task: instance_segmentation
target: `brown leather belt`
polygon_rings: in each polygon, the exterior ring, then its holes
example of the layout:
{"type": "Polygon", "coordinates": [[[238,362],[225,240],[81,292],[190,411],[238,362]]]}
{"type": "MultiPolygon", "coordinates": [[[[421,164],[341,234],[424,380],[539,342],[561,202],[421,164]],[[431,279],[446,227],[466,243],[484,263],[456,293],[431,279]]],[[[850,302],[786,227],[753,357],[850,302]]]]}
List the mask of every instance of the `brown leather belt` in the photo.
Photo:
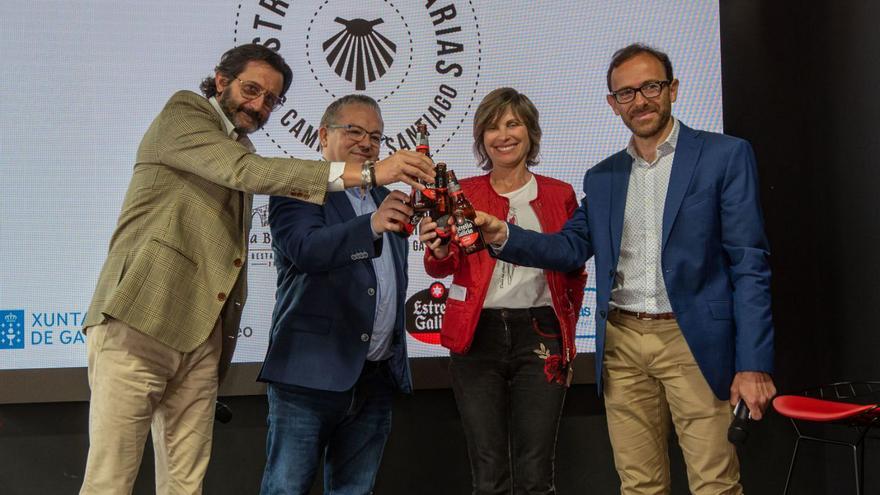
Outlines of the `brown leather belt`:
{"type": "Polygon", "coordinates": [[[644,320],[648,321],[653,320],[670,320],[676,318],[674,312],[660,313],[654,313],[634,312],[615,308],[612,312],[617,312],[621,314],[629,316],[634,317],[639,320],[644,320]]]}

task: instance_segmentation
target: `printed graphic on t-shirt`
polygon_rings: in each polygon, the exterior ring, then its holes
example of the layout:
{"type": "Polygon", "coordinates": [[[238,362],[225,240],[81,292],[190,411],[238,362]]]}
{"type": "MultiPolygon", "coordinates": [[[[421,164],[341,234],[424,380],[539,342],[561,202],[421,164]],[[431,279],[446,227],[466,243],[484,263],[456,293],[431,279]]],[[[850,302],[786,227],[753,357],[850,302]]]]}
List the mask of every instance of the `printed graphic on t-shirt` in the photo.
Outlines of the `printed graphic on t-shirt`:
{"type": "MultiPolygon", "coordinates": [[[[516,265],[503,261],[499,260],[501,272],[498,282],[498,288],[503,289],[511,285],[513,281],[516,265]]],[[[517,208],[511,205],[507,218],[507,222],[513,225],[517,225],[517,208]]]]}

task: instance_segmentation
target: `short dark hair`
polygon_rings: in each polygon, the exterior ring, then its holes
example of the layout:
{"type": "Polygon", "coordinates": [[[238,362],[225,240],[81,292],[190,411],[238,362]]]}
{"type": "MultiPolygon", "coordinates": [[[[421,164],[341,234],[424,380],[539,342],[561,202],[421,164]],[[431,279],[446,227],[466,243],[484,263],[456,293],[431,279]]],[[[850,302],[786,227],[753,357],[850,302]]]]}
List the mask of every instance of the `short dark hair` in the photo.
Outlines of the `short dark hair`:
{"type": "Polygon", "coordinates": [[[327,107],[320,121],[320,127],[324,127],[336,123],[340,110],[344,107],[351,104],[359,104],[367,106],[375,110],[381,120],[381,111],[378,104],[374,98],[364,94],[349,94],[334,101],[327,107]]]}
{"type": "MultiPolygon", "coordinates": [[[[250,61],[261,61],[267,63],[283,75],[283,88],[279,97],[284,97],[292,82],[292,71],[281,55],[263,45],[251,43],[238,46],[226,51],[215,68],[215,72],[231,80],[237,77],[245,68],[250,61]]],[[[204,78],[199,87],[206,98],[210,98],[218,94],[214,75],[204,78]]]]}
{"type": "Polygon", "coordinates": [[[483,135],[488,127],[502,117],[506,110],[510,109],[517,117],[521,119],[527,130],[530,141],[530,147],[526,159],[527,166],[535,165],[540,162],[537,157],[540,150],[540,141],[542,133],[539,123],[539,114],[537,109],[530,99],[525,95],[512,88],[502,87],[492,91],[485,96],[476,110],[474,115],[473,132],[474,143],[473,150],[475,156],[484,170],[492,170],[492,164],[483,142],[483,135]]]}
{"type": "Polygon", "coordinates": [[[648,45],[641,43],[633,43],[615,52],[609,65],[606,78],[609,92],[613,91],[611,84],[612,71],[628,60],[640,54],[645,53],[650,55],[660,61],[664,68],[666,73],[666,79],[670,81],[674,79],[672,64],[667,54],[648,45]]]}

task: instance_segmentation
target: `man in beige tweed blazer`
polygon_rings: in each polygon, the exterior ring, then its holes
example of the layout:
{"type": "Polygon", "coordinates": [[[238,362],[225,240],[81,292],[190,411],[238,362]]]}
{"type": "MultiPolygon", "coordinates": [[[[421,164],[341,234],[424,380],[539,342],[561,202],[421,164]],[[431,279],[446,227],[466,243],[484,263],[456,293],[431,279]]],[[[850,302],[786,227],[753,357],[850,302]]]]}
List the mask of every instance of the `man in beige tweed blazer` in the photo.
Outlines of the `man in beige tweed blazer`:
{"type": "Polygon", "coordinates": [[[201,83],[205,97],[184,90],[173,95],[146,132],[138,150],[133,175],[84,326],[87,338],[91,399],[89,425],[90,449],[81,493],[130,493],[140,464],[147,433],[152,429],[156,463],[156,493],[200,493],[211,450],[213,416],[218,384],[231,359],[247,289],[246,266],[252,194],[287,196],[321,205],[327,191],[360,185],[373,186],[399,181],[415,184],[417,179],[433,180],[433,167],[429,160],[416,152],[401,151],[375,164],[375,179],[365,183],[361,165],[258,156],[246,135],[260,128],[283,101],[293,74],[281,56],[260,45],[242,45],[224,53],[214,75],[201,83]]]}

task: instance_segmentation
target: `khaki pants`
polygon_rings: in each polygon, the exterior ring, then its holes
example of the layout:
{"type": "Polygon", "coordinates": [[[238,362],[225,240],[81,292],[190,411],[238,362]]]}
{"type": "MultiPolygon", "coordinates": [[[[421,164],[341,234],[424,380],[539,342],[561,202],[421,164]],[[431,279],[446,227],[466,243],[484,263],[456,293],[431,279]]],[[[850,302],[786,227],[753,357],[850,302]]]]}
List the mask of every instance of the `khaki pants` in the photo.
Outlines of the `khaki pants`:
{"type": "Polygon", "coordinates": [[[89,419],[90,448],[81,494],[130,494],[141,462],[146,437],[151,428],[155,453],[156,489],[157,494],[199,494],[210,457],[214,415],[218,384],[217,370],[221,347],[220,320],[208,340],[192,352],[184,353],[175,350],[117,320],[111,320],[87,329],[88,375],[91,392],[89,419]]]}
{"type": "Polygon", "coordinates": [[[616,468],[621,479],[621,495],[649,495],[670,493],[668,446],[669,420],[671,416],[685,460],[691,493],[698,495],[737,495],[743,493],[739,481],[739,467],[735,449],[727,440],[726,433],[732,418],[730,403],[716,399],[702,374],[675,320],[644,321],[612,311],[607,323],[603,378],[607,419],[616,468]]]}

